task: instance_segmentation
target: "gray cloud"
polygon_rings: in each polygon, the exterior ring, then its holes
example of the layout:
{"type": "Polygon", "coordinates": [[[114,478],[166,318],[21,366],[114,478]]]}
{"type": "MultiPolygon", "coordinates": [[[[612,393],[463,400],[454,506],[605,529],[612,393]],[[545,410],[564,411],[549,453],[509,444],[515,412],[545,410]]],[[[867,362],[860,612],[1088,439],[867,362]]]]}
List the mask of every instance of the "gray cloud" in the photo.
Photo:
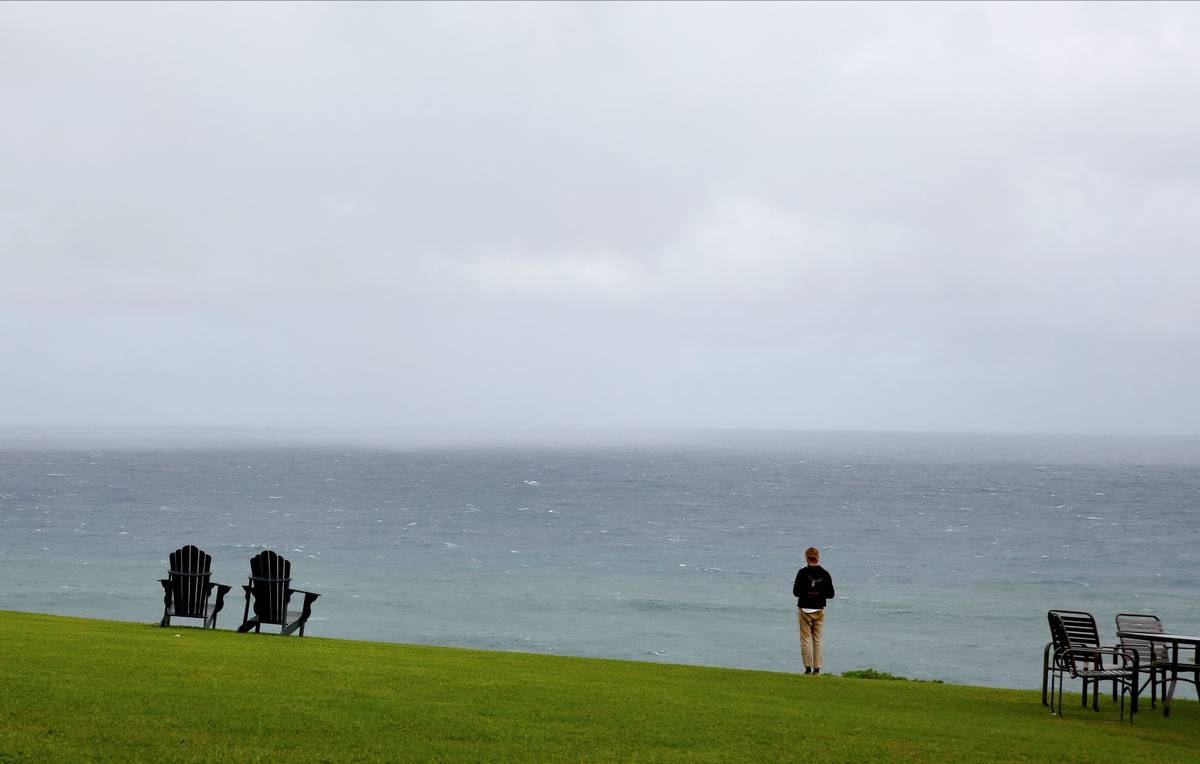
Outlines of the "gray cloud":
{"type": "Polygon", "coordinates": [[[0,11],[0,344],[8,357],[0,388],[0,425],[301,425],[431,427],[731,427],[1199,431],[1200,263],[1193,254],[1200,211],[1199,7],[1191,5],[212,5],[1,5],[0,11]]]}

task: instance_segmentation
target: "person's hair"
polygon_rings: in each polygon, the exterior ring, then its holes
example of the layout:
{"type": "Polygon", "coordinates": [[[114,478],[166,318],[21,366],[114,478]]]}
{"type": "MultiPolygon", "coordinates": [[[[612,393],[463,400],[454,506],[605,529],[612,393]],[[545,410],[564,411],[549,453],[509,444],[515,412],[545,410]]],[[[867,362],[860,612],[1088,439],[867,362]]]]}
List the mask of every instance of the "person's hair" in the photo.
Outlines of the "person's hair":
{"type": "Polygon", "coordinates": [[[805,554],[804,554],[806,561],[811,562],[819,562],[819,552],[817,548],[813,547],[810,547],[805,550],[805,554]]]}

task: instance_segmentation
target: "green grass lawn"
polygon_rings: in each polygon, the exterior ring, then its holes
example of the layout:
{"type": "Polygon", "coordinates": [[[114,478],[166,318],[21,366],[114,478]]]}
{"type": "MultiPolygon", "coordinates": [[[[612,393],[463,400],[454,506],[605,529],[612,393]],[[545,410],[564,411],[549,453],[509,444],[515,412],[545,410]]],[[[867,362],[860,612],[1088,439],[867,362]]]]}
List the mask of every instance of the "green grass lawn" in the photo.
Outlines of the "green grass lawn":
{"type": "MultiPolygon", "coordinates": [[[[925,683],[869,680],[322,639],[236,634],[0,611],[0,760],[300,759],[305,760],[564,760],[809,761],[815,764],[868,760],[1196,762],[1200,757],[1200,705],[1178,702],[1169,720],[1145,706],[1134,725],[1118,721],[1116,705],[1104,704],[1100,714],[1081,708],[1078,693],[1071,693],[1065,718],[1051,717],[1036,692],[925,683]]],[[[1030,684],[1039,682],[1040,645],[1029,646],[1030,684]]]]}

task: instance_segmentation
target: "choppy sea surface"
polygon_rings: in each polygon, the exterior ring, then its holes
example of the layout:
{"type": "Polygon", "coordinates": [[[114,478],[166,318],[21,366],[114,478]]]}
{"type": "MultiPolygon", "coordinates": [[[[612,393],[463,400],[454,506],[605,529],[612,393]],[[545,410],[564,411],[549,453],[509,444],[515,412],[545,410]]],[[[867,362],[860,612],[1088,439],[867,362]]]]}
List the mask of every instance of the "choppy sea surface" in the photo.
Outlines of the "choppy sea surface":
{"type": "Polygon", "coordinates": [[[1117,612],[1156,613],[1172,631],[1200,633],[1200,439],[918,434],[718,433],[463,438],[407,442],[399,436],[277,433],[0,434],[0,608],[157,623],[163,609],[160,585],[169,551],[192,542],[213,555],[215,579],[234,586],[219,625],[233,629],[240,621],[249,558],[265,546],[292,559],[295,586],[320,592],[308,630],[311,635],[788,671],[802,670],[791,585],[805,546],[819,546],[838,591],[826,614],[825,671],[872,667],[912,677],[1016,688],[1038,687],[1048,608],[1091,610],[1110,639],[1117,612]]]}

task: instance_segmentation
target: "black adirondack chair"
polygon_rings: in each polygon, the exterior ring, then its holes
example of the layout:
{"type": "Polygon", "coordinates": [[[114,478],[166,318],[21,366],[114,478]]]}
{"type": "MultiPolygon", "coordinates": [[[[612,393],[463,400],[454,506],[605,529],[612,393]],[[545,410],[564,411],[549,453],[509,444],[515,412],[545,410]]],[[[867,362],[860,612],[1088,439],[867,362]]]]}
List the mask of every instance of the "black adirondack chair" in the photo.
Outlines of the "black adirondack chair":
{"type": "Polygon", "coordinates": [[[290,562],[273,551],[265,550],[251,559],[251,573],[248,584],[243,587],[246,593],[246,603],[243,623],[238,627],[238,632],[260,631],[262,625],[277,625],[282,627],[280,635],[287,635],[299,630],[299,636],[303,636],[305,625],[311,614],[312,603],[321,595],[291,588],[290,562]],[[289,611],[288,607],[293,594],[302,594],[304,599],[301,611],[289,611]],[[251,603],[253,599],[253,614],[251,618],[251,603]]]}
{"type": "Polygon", "coordinates": [[[197,618],[203,621],[203,628],[216,628],[217,616],[223,607],[225,594],[231,590],[231,586],[216,583],[211,580],[211,556],[191,544],[170,553],[168,578],[159,580],[164,590],[165,611],[160,626],[165,627],[169,626],[173,617],[197,618]],[[215,588],[216,596],[210,607],[210,597],[215,588]]]}
{"type": "Polygon", "coordinates": [[[1138,658],[1137,652],[1120,647],[1104,647],[1099,644],[1098,630],[1093,616],[1086,612],[1054,610],[1047,612],[1054,650],[1050,668],[1050,705],[1052,713],[1062,715],[1062,693],[1066,675],[1082,680],[1082,703],[1085,708],[1088,703],[1089,682],[1092,687],[1092,710],[1098,710],[1099,685],[1103,681],[1113,681],[1115,691],[1119,685],[1121,716],[1122,720],[1124,715],[1124,700],[1127,690],[1133,697],[1130,719],[1132,723],[1136,705],[1138,658]],[[1057,711],[1055,711],[1054,690],[1055,678],[1058,684],[1057,711]],[[1105,656],[1111,656],[1113,665],[1107,668],[1103,662],[1105,656]]]}

